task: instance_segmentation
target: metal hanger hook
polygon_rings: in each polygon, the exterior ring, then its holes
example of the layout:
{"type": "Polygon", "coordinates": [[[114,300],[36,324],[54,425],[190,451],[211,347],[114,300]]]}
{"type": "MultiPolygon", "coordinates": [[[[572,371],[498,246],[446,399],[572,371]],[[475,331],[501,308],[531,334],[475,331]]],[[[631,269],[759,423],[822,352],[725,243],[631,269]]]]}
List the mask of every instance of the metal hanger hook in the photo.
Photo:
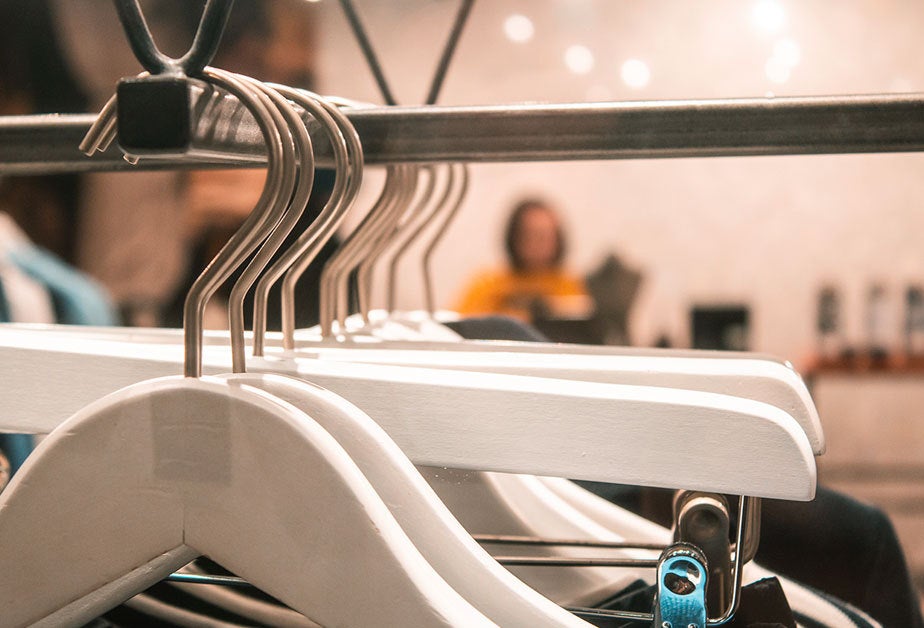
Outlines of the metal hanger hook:
{"type": "Polygon", "coordinates": [[[144,68],[152,74],[171,74],[191,76],[199,76],[214,56],[220,43],[234,0],[207,0],[194,39],[188,51],[178,59],[163,54],[156,45],[137,0],[114,0],[115,6],[133,52],[144,68]]]}

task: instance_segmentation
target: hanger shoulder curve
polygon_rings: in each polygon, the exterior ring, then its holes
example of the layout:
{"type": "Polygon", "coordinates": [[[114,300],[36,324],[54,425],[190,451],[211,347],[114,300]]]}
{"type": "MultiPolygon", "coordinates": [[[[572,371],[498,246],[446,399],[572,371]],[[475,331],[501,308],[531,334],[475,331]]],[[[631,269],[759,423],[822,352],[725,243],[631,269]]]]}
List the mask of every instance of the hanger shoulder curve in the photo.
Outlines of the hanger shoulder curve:
{"type": "MultiPolygon", "coordinates": [[[[5,620],[16,626],[41,619],[179,548],[187,547],[207,556],[323,625],[370,625],[379,621],[437,626],[491,624],[433,572],[402,531],[359,470],[331,436],[295,408],[259,390],[218,380],[169,377],[125,388],[79,411],[43,442],[0,498],[0,609],[5,620]],[[355,604],[356,591],[379,603],[355,604]],[[42,552],[34,552],[34,539],[42,538],[42,552]]],[[[142,589],[179,565],[162,564],[137,576],[134,583],[142,589]]],[[[97,598],[96,605],[122,601],[97,598]]]]}
{"type": "Polygon", "coordinates": [[[429,563],[468,601],[490,618],[503,626],[519,626],[580,627],[588,624],[531,589],[492,559],[472,538],[446,508],[410,461],[379,425],[353,404],[331,392],[303,381],[271,374],[245,373],[225,376],[228,380],[258,387],[291,403],[311,416],[340,443],[370,481],[373,487],[391,509],[399,523],[429,563]]]}

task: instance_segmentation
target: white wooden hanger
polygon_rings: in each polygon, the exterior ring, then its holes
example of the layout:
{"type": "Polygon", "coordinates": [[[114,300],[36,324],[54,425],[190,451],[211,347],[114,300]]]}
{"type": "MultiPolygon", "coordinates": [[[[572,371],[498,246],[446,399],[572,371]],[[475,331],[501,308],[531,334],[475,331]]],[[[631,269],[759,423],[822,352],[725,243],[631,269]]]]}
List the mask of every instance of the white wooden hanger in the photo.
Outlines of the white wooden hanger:
{"type": "MultiPolygon", "coordinates": [[[[825,441],[817,411],[802,380],[789,365],[774,359],[753,358],[747,361],[729,353],[723,361],[706,361],[695,352],[654,354],[576,355],[569,353],[573,346],[540,345],[543,353],[519,355],[515,349],[506,351],[490,342],[486,347],[462,348],[452,338],[447,344],[434,334],[442,326],[436,323],[424,349],[415,352],[411,343],[404,352],[394,343],[364,343],[365,350],[333,348],[323,338],[319,343],[301,342],[299,355],[350,361],[525,375],[587,381],[672,387],[729,394],[762,401],[780,407],[796,418],[806,431],[814,452],[820,456],[825,450],[825,441]],[[448,345],[458,347],[452,352],[440,351],[448,345]]],[[[396,263],[411,241],[422,233],[427,221],[438,216],[440,208],[449,207],[423,258],[428,311],[434,310],[429,263],[430,256],[458,210],[467,190],[467,172],[463,169],[458,195],[453,204],[445,202],[452,185],[451,178],[442,202],[413,231],[389,269],[389,309],[393,310],[396,263]]],[[[370,269],[385,247],[380,247],[364,264],[364,270],[370,269]]],[[[361,308],[359,318],[368,322],[369,312],[367,306],[361,308]]],[[[338,340],[358,340],[347,327],[347,334],[338,340]]],[[[389,312],[384,320],[394,320],[389,312]]],[[[366,291],[370,289],[367,272],[366,291]]]]}
{"type": "Polygon", "coordinates": [[[548,353],[523,354],[503,351],[450,351],[423,349],[379,349],[354,346],[349,349],[323,346],[314,348],[302,347],[296,355],[332,360],[511,374],[595,382],[671,387],[732,395],[768,403],[784,410],[795,418],[805,431],[816,455],[822,455],[825,450],[824,434],[816,408],[802,379],[792,368],[779,362],[728,354],[724,358],[662,355],[580,355],[556,350],[555,346],[550,347],[548,353]]]}
{"type": "Polygon", "coordinates": [[[458,593],[493,621],[504,626],[578,626],[584,623],[546,598],[538,594],[494,561],[472,538],[450,513],[403,453],[367,415],[338,396],[318,388],[310,394],[299,393],[290,379],[273,375],[236,374],[230,380],[240,383],[250,382],[263,390],[282,397],[313,417],[340,443],[371,481],[373,487],[389,507],[402,528],[424,557],[458,593]]]}
{"type": "MultiPolygon", "coordinates": [[[[324,625],[419,622],[423,625],[489,625],[488,621],[447,586],[415,549],[351,459],[323,429],[295,408],[255,388],[190,377],[144,382],[86,407],[44,441],[0,499],[0,609],[5,622],[15,625],[78,625],[203,552],[324,625]],[[305,508],[324,502],[314,517],[304,517],[305,508]],[[355,604],[355,590],[362,590],[367,604],[355,604]],[[32,544],[40,537],[43,551],[37,557],[32,544]]],[[[188,310],[201,311],[201,300],[226,276],[232,251],[243,239],[234,237],[193,289],[188,310]]],[[[237,80],[216,70],[205,74],[257,110],[263,107],[237,80]]],[[[273,225],[272,220],[246,220],[246,227],[260,226],[264,238],[273,225]]],[[[269,141],[271,160],[280,158],[277,142],[269,141]]],[[[271,168],[266,191],[279,180],[271,168]]],[[[189,330],[194,339],[202,323],[197,320],[189,330]]],[[[272,140],[272,128],[263,120],[262,130],[272,140]]],[[[195,361],[186,372],[199,375],[195,361]]]]}
{"type": "MultiPolygon", "coordinates": [[[[714,394],[665,388],[616,385],[469,372],[269,357],[253,361],[252,370],[288,374],[315,382],[347,398],[374,417],[416,463],[537,474],[653,486],[677,487],[677,471],[663,461],[697,460],[697,464],[684,467],[684,488],[800,500],[811,499],[814,493],[815,464],[805,431],[784,411],[760,402],[714,394]],[[530,448],[522,448],[523,434],[529,434],[530,448]]],[[[172,373],[183,357],[178,347],[145,345],[142,352],[134,346],[97,340],[42,338],[42,334],[4,329],[0,333],[0,359],[7,384],[1,392],[4,412],[0,430],[47,432],[81,406],[121,386],[172,373]],[[43,394],[51,380],[58,384],[55,395],[43,394]]],[[[213,372],[225,371],[230,357],[226,349],[210,346],[205,365],[213,372]]]]}
{"type": "MultiPolygon", "coordinates": [[[[824,434],[817,411],[801,378],[788,364],[756,354],[683,351],[678,356],[674,350],[634,351],[628,347],[622,354],[572,354],[573,346],[541,345],[547,353],[526,353],[506,351],[507,346],[502,343],[492,351],[471,351],[472,342],[459,342],[457,347],[450,348],[451,343],[442,343],[439,350],[420,348],[420,343],[382,343],[354,338],[347,346],[302,344],[297,355],[334,361],[514,374],[598,382],[671,387],[732,395],[751,399],[779,407],[793,416],[807,434],[814,453],[821,456],[825,448],[824,434]]],[[[133,328],[93,328],[50,326],[20,326],[0,325],[0,330],[56,336],[62,340],[78,337],[128,343],[138,355],[144,355],[148,345],[179,343],[176,330],[141,330],[133,328]]],[[[211,332],[207,337],[207,343],[227,344],[227,332],[211,332]]],[[[268,340],[271,346],[281,340],[279,334],[270,334],[268,340]]]]}
{"type": "MultiPolygon", "coordinates": [[[[587,625],[576,617],[530,589],[490,558],[453,518],[410,462],[379,426],[352,404],[332,393],[291,378],[238,372],[225,378],[238,384],[251,385],[286,400],[315,419],[343,446],[391,509],[402,528],[429,563],[473,606],[499,624],[506,626],[574,626],[587,625]]],[[[287,214],[241,276],[232,293],[245,294],[253,280],[295,224],[307,198],[295,194],[287,214]]],[[[338,124],[327,112],[337,112],[289,88],[277,88],[309,111],[330,131],[338,124]]],[[[311,148],[301,122],[286,102],[276,102],[281,107],[288,110],[290,125],[298,126],[297,145],[303,161],[311,148]]],[[[243,364],[244,352],[243,342],[232,343],[235,364],[243,364]]],[[[331,133],[332,143],[339,141],[342,155],[347,156],[346,132],[336,137],[331,133]]],[[[243,299],[228,304],[233,316],[242,305],[243,299]]],[[[342,162],[338,177],[345,177],[349,171],[342,162]]],[[[332,195],[327,205],[337,205],[341,199],[332,195]]],[[[299,170],[301,178],[309,171],[304,162],[299,170]]],[[[325,228],[321,225],[311,225],[309,231],[325,228]]],[[[350,124],[342,116],[341,124],[350,124]]]]}
{"type": "MultiPolygon", "coordinates": [[[[677,487],[677,471],[671,462],[697,460],[697,465],[683,466],[684,488],[806,501],[814,496],[815,460],[805,432],[790,415],[771,405],[725,395],[665,388],[605,384],[470,372],[268,357],[250,360],[250,370],[292,375],[313,382],[349,399],[378,421],[416,464],[527,473],[641,485],[677,487]]],[[[174,372],[183,354],[176,346],[144,345],[143,353],[131,345],[96,340],[62,339],[0,328],[0,364],[6,384],[0,391],[0,431],[48,432],[76,409],[118,387],[174,372]]],[[[205,371],[215,373],[228,370],[229,350],[208,346],[205,355],[205,371]]]]}
{"type": "Polygon", "coordinates": [[[0,497],[0,607],[5,625],[80,625],[169,574],[199,554],[204,554],[323,625],[372,625],[376,623],[424,625],[487,625],[483,618],[452,591],[422,558],[353,463],[332,438],[300,412],[253,388],[207,379],[172,378],[131,387],[86,408],[43,442],[0,497]],[[362,592],[363,604],[357,604],[356,592],[362,592]]]}
{"type": "MultiPolygon", "coordinates": [[[[420,436],[414,436],[392,400],[399,390],[419,404],[410,414],[440,416],[444,425],[416,426],[424,432],[438,432],[436,443],[465,434],[482,421],[488,429],[473,436],[493,443],[479,458],[466,438],[442,445],[442,452],[415,452],[416,462],[515,471],[527,471],[572,477],[670,486],[676,483],[675,474],[652,460],[638,460],[642,449],[663,451],[688,450],[688,444],[704,438],[710,447],[708,461],[723,461],[711,469],[698,464],[699,478],[689,477],[689,488],[810,499],[814,482],[814,462],[808,459],[796,464],[805,434],[789,433],[790,417],[779,411],[769,413],[776,418],[766,423],[758,417],[772,409],[744,400],[740,417],[732,410],[738,400],[681,391],[522,379],[472,373],[465,374],[354,365],[338,368],[311,360],[293,361],[267,361],[263,369],[304,375],[356,399],[365,398],[366,410],[423,450],[420,436]],[[504,446],[518,441],[522,433],[535,434],[540,450],[554,451],[567,445],[557,460],[546,455],[532,456],[541,460],[514,459],[504,446]],[[618,451],[600,451],[611,433],[625,427],[646,442],[631,443],[622,437],[628,457],[620,460],[618,451]],[[766,431],[750,432],[748,423],[776,426],[768,430],[780,437],[775,444],[762,448],[764,465],[754,461],[755,436],[766,431]],[[725,471],[736,466],[733,461],[743,458],[748,462],[732,480],[725,471]],[[458,399],[464,393],[472,402],[464,404],[445,403],[449,394],[458,399]],[[781,479],[776,476],[779,468],[791,469],[791,475],[781,479]],[[503,442],[492,436],[500,426],[505,437],[503,442]],[[709,408],[712,400],[720,402],[720,408],[709,408]],[[500,423],[495,416],[514,419],[500,423]]],[[[127,355],[124,347],[114,347],[107,361],[101,342],[84,343],[83,348],[55,346],[39,350],[39,338],[18,341],[32,358],[31,373],[57,372],[70,350],[75,374],[67,378],[73,389],[48,401],[58,408],[30,404],[6,423],[7,429],[44,431],[62,419],[62,406],[108,390],[116,382],[136,381],[164,373],[165,361],[179,361],[178,352],[161,353],[160,361],[140,360],[135,351],[127,355]],[[97,354],[92,363],[83,356],[97,354]]],[[[27,359],[23,351],[16,351],[20,359],[27,359]]],[[[27,387],[27,381],[13,387],[27,387]]]]}
{"type": "MultiPolygon", "coordinates": [[[[824,436],[817,413],[803,382],[787,363],[754,354],[576,346],[524,343],[432,342],[408,344],[397,342],[377,342],[369,334],[353,334],[348,337],[352,342],[346,350],[341,343],[300,342],[303,354],[339,360],[516,374],[615,383],[673,387],[735,395],[775,405],[795,417],[807,434],[814,452],[820,455],[825,449],[824,436]],[[361,343],[365,351],[355,350],[355,343],[361,343]]],[[[294,291],[294,282],[339,223],[358,188],[359,176],[350,181],[353,187],[346,203],[332,207],[329,218],[321,216],[328,225],[325,232],[303,244],[296,254],[299,266],[287,275],[283,296],[294,291]]],[[[259,283],[255,303],[255,353],[262,353],[264,343],[265,304],[270,285],[291,265],[294,258],[290,255],[280,260],[259,283]]],[[[134,342],[161,341],[179,337],[176,331],[160,330],[143,331],[105,329],[92,332],[107,337],[128,335],[134,342]]],[[[294,317],[292,296],[283,303],[283,326],[292,330],[294,317]]],[[[379,336],[401,338],[406,326],[379,327],[379,336]]],[[[337,282],[331,279],[325,284],[328,304],[344,298],[332,296],[337,282]]],[[[358,140],[348,132],[345,137],[353,141],[352,152],[357,152],[358,140]]],[[[321,309],[330,324],[334,313],[321,309]]],[[[226,342],[220,333],[212,337],[216,342],[226,342]]],[[[396,197],[393,191],[382,195],[383,199],[396,197]]],[[[77,328],[79,334],[84,335],[91,332],[77,328]]],[[[344,158],[335,151],[335,160],[344,158]]],[[[334,277],[347,274],[332,272],[334,277]]]]}
{"type": "MultiPolygon", "coordinates": [[[[308,379],[350,399],[378,420],[416,463],[548,475],[656,486],[676,486],[676,472],[647,452],[660,451],[666,460],[690,459],[693,442],[704,446],[703,462],[684,473],[686,488],[787,499],[810,499],[814,493],[815,467],[805,433],[787,413],[759,402],[692,391],[422,369],[326,362],[310,359],[265,358],[254,360],[252,370],[289,374],[308,379]],[[529,433],[534,446],[529,450],[513,446],[529,433]]],[[[167,374],[183,359],[177,347],[146,345],[140,348],[95,340],[41,338],[39,334],[4,329],[0,336],[0,362],[8,372],[3,397],[5,411],[0,430],[47,432],[82,405],[124,385],[167,374]],[[50,379],[61,382],[57,395],[41,394],[50,379]]],[[[212,373],[227,370],[228,351],[211,346],[206,363],[212,373]]]]}

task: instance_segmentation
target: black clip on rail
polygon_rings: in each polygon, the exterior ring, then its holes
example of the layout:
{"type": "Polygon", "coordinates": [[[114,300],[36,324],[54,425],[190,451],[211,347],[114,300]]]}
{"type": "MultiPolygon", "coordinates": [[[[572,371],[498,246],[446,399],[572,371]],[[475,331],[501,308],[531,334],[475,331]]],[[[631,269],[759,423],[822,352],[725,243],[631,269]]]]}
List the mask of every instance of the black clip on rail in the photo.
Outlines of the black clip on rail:
{"type": "Polygon", "coordinates": [[[207,0],[198,28],[190,48],[182,57],[175,59],[164,54],[157,48],[137,0],[113,0],[133,53],[150,75],[121,79],[117,89],[118,142],[123,151],[130,154],[159,153],[185,153],[190,144],[192,136],[192,98],[190,89],[212,58],[218,49],[234,0],[207,0]]]}

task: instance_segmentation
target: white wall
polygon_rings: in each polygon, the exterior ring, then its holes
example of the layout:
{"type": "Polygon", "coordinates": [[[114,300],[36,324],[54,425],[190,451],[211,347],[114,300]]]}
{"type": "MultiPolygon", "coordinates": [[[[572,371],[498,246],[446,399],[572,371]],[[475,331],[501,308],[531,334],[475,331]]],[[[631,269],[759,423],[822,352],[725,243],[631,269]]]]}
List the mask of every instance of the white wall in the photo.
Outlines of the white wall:
{"type": "MultiPolygon", "coordinates": [[[[646,281],[633,315],[633,340],[646,345],[664,330],[679,344],[688,342],[688,309],[691,303],[745,302],[753,306],[752,348],[797,360],[814,347],[815,294],[823,281],[838,284],[845,292],[849,333],[857,342],[862,339],[863,295],[872,281],[885,282],[896,311],[896,343],[901,292],[909,282],[924,282],[923,156],[904,154],[477,165],[472,168],[472,187],[465,206],[437,257],[438,301],[449,306],[471,273],[501,261],[500,230],[511,203],[521,194],[540,194],[556,201],[568,217],[575,270],[586,271],[611,249],[646,272],[646,281]]],[[[476,5],[444,88],[440,104],[732,97],[916,91],[924,86],[924,3],[907,0],[828,0],[779,2],[784,20],[773,33],[754,26],[755,0],[623,0],[481,0],[476,5]],[[772,83],[764,70],[776,42],[786,37],[798,43],[802,57],[784,83],[772,83]],[[586,76],[569,73],[562,61],[563,50],[578,42],[595,53],[596,67],[586,76]],[[532,18],[536,35],[527,44],[515,44],[504,38],[503,19],[516,12],[532,18]],[[651,82],[641,90],[627,87],[620,78],[620,66],[628,57],[644,60],[651,69],[651,82]]],[[[421,102],[458,3],[450,0],[357,1],[400,103],[421,102]]],[[[376,88],[335,1],[323,0],[321,84],[324,92],[380,102],[376,88]]],[[[422,301],[416,281],[404,281],[399,303],[412,308],[422,301]]]]}

